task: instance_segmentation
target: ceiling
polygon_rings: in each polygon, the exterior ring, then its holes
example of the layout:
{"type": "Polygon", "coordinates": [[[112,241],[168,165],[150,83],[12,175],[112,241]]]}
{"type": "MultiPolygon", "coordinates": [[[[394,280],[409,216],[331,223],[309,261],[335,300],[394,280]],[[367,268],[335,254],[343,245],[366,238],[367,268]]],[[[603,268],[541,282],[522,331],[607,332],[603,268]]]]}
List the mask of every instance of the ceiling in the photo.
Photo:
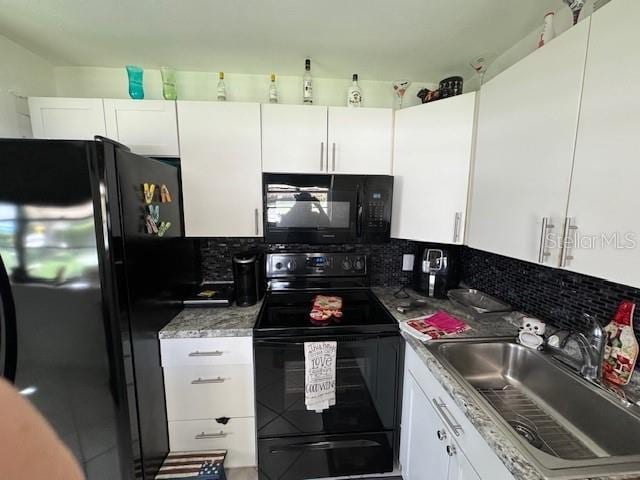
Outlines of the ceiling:
{"type": "Polygon", "coordinates": [[[545,12],[563,7],[562,0],[208,0],[0,0],[0,33],[60,66],[121,66],[130,62],[148,68],[168,65],[181,70],[212,71],[222,70],[239,73],[259,73],[300,74],[306,57],[311,57],[314,74],[323,77],[345,77],[357,71],[362,79],[390,80],[401,78],[416,80],[434,80],[456,73],[471,75],[469,61],[477,56],[501,53],[540,25],[545,12]]]}

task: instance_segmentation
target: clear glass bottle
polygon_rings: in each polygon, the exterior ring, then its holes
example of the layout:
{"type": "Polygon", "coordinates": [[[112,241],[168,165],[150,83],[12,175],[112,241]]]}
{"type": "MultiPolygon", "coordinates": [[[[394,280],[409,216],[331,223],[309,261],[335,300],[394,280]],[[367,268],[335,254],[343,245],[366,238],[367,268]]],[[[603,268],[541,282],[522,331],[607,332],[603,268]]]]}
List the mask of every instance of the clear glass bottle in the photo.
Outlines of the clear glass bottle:
{"type": "Polygon", "coordinates": [[[348,91],[347,100],[347,107],[362,107],[362,93],[361,89],[358,84],[358,75],[353,73],[352,80],[352,84],[348,91]]]}
{"type": "Polygon", "coordinates": [[[269,102],[272,103],[278,103],[278,94],[276,82],[276,76],[272,72],[271,76],[271,80],[269,88],[269,102]]]}
{"type": "Polygon", "coordinates": [[[220,101],[226,101],[226,88],[224,80],[224,72],[220,71],[222,72],[219,72],[219,81],[217,87],[217,100],[220,101]]]}
{"type": "Polygon", "coordinates": [[[310,59],[305,59],[305,72],[303,78],[303,103],[308,104],[313,104],[313,92],[312,83],[311,68],[310,59]]]}

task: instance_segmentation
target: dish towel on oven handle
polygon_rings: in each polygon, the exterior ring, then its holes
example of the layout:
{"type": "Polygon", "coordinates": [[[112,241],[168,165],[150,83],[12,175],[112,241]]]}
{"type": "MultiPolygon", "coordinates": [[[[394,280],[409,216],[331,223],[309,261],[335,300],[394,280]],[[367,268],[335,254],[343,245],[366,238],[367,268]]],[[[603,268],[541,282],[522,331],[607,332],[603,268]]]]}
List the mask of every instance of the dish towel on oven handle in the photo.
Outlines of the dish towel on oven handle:
{"type": "Polygon", "coordinates": [[[335,404],[336,363],[337,341],[327,341],[325,342],[304,342],[305,368],[305,403],[307,410],[311,410],[319,413],[335,404]]]}

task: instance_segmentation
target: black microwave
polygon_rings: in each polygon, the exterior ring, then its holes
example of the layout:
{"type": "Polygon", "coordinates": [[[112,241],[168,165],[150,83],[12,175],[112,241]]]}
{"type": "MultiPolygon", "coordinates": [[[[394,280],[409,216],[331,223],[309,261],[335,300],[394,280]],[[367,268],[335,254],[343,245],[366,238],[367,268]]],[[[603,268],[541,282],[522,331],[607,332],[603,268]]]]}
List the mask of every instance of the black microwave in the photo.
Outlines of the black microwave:
{"type": "Polygon", "coordinates": [[[390,240],[391,205],[393,186],[393,177],[381,175],[309,174],[287,174],[265,173],[263,179],[264,236],[267,243],[294,243],[317,244],[352,243],[384,243],[390,240]]]}

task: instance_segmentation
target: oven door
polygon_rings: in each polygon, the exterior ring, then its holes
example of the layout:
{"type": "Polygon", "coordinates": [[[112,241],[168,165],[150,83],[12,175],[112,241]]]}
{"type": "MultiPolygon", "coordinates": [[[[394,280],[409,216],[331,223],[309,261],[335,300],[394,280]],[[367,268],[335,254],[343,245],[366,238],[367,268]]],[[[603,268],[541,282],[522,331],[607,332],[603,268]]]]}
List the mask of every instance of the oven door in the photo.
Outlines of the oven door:
{"type": "Polygon", "coordinates": [[[349,175],[275,174],[265,173],[263,177],[264,234],[266,243],[297,243],[322,244],[356,242],[362,229],[362,211],[361,198],[363,194],[364,177],[349,175]]]}
{"type": "Polygon", "coordinates": [[[388,431],[397,428],[398,400],[401,382],[402,340],[398,334],[371,336],[355,335],[332,337],[317,337],[274,339],[254,339],[257,411],[257,432],[259,439],[291,435],[329,434],[388,431]],[[304,341],[326,341],[337,340],[336,379],[336,404],[319,413],[307,409],[305,403],[305,374],[304,341]]]}

